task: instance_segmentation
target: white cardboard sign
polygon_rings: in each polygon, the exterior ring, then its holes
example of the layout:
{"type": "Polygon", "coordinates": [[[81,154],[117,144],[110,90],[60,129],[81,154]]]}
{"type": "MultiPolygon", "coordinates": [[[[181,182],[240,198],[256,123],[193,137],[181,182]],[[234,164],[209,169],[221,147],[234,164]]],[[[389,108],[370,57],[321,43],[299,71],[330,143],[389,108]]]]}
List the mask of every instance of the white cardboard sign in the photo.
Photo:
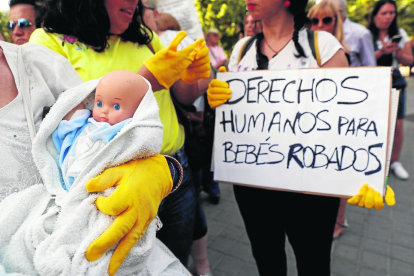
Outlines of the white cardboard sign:
{"type": "Polygon", "coordinates": [[[287,70],[283,71],[259,71],[218,74],[218,79],[228,82],[233,92],[232,97],[227,103],[217,108],[216,113],[214,152],[214,175],[216,181],[269,188],[330,195],[351,196],[357,194],[362,184],[367,183],[383,195],[387,163],[391,99],[390,89],[391,83],[391,67],[369,67],[363,68],[287,70]]]}

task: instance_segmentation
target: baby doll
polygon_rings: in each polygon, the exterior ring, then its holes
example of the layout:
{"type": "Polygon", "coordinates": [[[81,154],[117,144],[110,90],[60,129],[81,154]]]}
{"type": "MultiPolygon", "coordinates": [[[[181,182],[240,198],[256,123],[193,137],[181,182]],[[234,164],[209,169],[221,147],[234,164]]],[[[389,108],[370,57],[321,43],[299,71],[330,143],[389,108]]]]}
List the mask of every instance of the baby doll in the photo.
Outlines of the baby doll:
{"type": "Polygon", "coordinates": [[[61,169],[63,181],[62,186],[67,192],[73,184],[76,178],[85,167],[105,145],[109,143],[124,126],[131,121],[133,116],[145,94],[150,88],[149,82],[139,75],[129,71],[120,70],[109,73],[102,78],[97,85],[92,115],[90,110],[85,108],[83,103],[80,104],[67,114],[52,135],[54,143],[59,153],[59,164],[61,169]]]}

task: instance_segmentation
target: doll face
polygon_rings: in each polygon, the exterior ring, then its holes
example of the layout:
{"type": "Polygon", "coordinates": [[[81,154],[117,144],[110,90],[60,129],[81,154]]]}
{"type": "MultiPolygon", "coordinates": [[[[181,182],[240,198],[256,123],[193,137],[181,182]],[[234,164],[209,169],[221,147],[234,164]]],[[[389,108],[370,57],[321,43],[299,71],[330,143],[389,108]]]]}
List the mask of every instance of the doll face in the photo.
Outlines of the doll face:
{"type": "Polygon", "coordinates": [[[95,102],[93,112],[93,118],[99,122],[106,122],[113,125],[129,118],[132,118],[148,88],[148,84],[138,74],[127,71],[114,71],[104,76],[98,84],[95,95],[95,102]]]}

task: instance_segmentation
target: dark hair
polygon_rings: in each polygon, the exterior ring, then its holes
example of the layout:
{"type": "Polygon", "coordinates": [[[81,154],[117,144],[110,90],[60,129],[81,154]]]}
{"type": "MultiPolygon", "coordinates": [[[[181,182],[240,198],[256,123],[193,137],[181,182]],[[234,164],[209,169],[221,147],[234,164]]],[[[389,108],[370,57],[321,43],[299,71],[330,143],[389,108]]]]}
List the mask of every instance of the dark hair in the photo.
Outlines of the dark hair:
{"type": "MultiPolygon", "coordinates": [[[[108,42],[110,34],[110,19],[108,14],[104,5],[104,0],[46,0],[45,11],[43,15],[43,21],[44,27],[47,32],[62,34],[76,37],[78,41],[93,47],[94,51],[98,52],[102,52],[109,47],[108,42]]],[[[153,33],[143,22],[142,24],[136,19],[143,16],[143,8],[140,0],[131,22],[129,26],[125,32],[119,35],[123,41],[128,41],[141,44],[149,44],[152,39],[153,33]]]]}
{"type": "Polygon", "coordinates": [[[306,57],[306,56],[302,47],[299,42],[299,31],[303,28],[309,27],[310,23],[310,21],[308,17],[307,16],[306,9],[308,2],[308,0],[291,0],[288,9],[288,11],[293,15],[294,19],[294,30],[292,39],[294,43],[296,49],[298,53],[299,54],[295,55],[297,58],[302,57],[306,57]]]}
{"type": "Polygon", "coordinates": [[[35,1],[33,0],[10,0],[9,5],[9,7],[11,7],[18,4],[24,4],[33,5],[31,6],[35,7],[35,1]]]}
{"type": "Polygon", "coordinates": [[[41,28],[40,13],[42,9],[41,7],[42,3],[41,1],[27,0],[10,0],[9,5],[10,9],[11,8],[16,5],[23,4],[25,4],[33,6],[35,13],[34,18],[35,16],[35,24],[36,28],[41,28]]]}
{"type": "Polygon", "coordinates": [[[381,0],[377,2],[376,2],[373,9],[372,13],[370,15],[368,23],[368,28],[371,32],[373,36],[374,41],[378,40],[379,33],[379,29],[376,26],[375,21],[374,23],[374,18],[378,13],[382,6],[388,3],[393,5],[395,8],[395,15],[394,19],[390,25],[388,29],[388,36],[391,37],[395,35],[399,34],[399,30],[397,22],[398,13],[397,11],[397,7],[395,1],[391,0],[381,0]]]}

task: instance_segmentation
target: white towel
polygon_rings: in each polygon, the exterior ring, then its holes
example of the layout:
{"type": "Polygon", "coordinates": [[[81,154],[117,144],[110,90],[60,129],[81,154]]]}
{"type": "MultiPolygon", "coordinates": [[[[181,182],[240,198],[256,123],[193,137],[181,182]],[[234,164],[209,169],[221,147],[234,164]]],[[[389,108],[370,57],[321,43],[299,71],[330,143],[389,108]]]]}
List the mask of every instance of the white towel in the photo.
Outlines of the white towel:
{"type": "MultiPolygon", "coordinates": [[[[102,193],[88,193],[85,188],[86,182],[107,169],[137,158],[145,158],[158,153],[162,144],[162,125],[159,118],[157,102],[150,88],[134,115],[132,122],[125,126],[92,160],[79,175],[68,193],[62,187],[58,165],[58,154],[53,144],[51,135],[65,115],[93,92],[99,80],[94,80],[82,84],[67,91],[61,95],[42,123],[33,143],[33,157],[43,179],[45,185],[36,185],[4,199],[0,204],[0,273],[4,270],[8,273],[20,273],[24,275],[106,275],[109,262],[113,249],[94,262],[87,261],[84,256],[88,245],[110,226],[115,218],[105,215],[95,208],[94,201],[100,194],[109,195],[114,189],[109,189],[102,193]]],[[[154,220],[138,243],[132,250],[116,275],[191,275],[161,242],[156,240],[156,220],[154,220]]]]}

